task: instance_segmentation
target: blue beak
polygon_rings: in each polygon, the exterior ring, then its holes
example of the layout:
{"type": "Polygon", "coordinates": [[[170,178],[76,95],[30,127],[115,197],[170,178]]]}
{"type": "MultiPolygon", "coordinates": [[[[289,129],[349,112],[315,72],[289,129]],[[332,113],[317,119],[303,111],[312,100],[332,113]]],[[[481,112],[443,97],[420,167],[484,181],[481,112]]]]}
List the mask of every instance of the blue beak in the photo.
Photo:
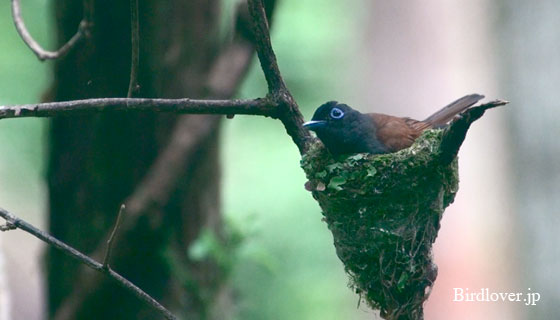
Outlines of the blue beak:
{"type": "Polygon", "coordinates": [[[317,128],[324,127],[327,123],[327,121],[321,120],[313,120],[304,123],[303,126],[310,130],[316,130],[317,128]]]}

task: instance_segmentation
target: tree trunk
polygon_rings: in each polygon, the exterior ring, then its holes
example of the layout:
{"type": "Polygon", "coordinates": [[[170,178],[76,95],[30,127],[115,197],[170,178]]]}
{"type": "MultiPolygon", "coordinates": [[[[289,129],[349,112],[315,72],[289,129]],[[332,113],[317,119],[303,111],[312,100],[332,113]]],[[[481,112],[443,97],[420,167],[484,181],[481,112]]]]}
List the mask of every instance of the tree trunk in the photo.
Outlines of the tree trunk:
{"type": "MultiPolygon", "coordinates": [[[[144,113],[105,113],[100,115],[53,119],[50,129],[50,154],[48,170],[48,184],[50,195],[50,230],[52,234],[82,251],[91,252],[99,248],[115,222],[119,206],[139,193],[147,200],[132,203],[140,217],[130,232],[122,230],[117,239],[110,265],[178,315],[191,319],[222,318],[216,311],[225,312],[215,301],[228,301],[222,269],[213,260],[193,261],[188,256],[189,247],[203,229],[208,229],[221,236],[219,150],[219,118],[212,116],[184,116],[144,113]],[[163,179],[166,175],[148,173],[156,161],[162,160],[162,153],[174,160],[174,168],[163,187],[154,182],[140,191],[138,186],[149,180],[163,179]]],[[[139,96],[175,98],[185,97],[202,98],[212,95],[222,97],[231,95],[250,61],[251,50],[243,50],[244,58],[233,67],[237,72],[224,72],[219,55],[223,51],[218,42],[219,0],[176,0],[168,1],[140,0],[140,43],[139,96]],[[233,77],[222,89],[215,78],[233,73],[233,77]]],[[[94,1],[94,24],[90,38],[55,65],[54,82],[48,98],[56,101],[100,97],[126,97],[130,70],[130,30],[129,1],[94,1]]],[[[86,273],[77,263],[51,248],[47,260],[48,278],[49,316],[58,319],[153,319],[158,317],[136,298],[105,278],[86,273]]],[[[82,16],[82,1],[59,0],[55,4],[58,40],[61,44],[73,34],[82,16]]]]}

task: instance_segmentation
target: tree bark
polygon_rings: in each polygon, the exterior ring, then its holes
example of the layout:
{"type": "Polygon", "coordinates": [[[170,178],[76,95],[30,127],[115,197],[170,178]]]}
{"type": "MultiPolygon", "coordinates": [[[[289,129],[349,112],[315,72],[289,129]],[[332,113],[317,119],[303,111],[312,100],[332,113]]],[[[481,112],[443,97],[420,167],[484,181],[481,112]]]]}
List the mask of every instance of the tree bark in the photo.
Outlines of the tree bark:
{"type": "MultiPolygon", "coordinates": [[[[201,262],[191,261],[188,255],[189,246],[205,228],[221,235],[219,148],[219,118],[215,116],[184,116],[144,113],[110,113],[91,116],[54,118],[50,126],[48,180],[50,206],[49,225],[53,235],[85,252],[92,252],[102,243],[115,222],[119,206],[134,192],[153,164],[166,148],[171,137],[192,138],[188,152],[183,151],[184,158],[170,189],[145,191],[157,193],[159,198],[148,201],[134,229],[117,239],[110,265],[177,314],[190,319],[222,318],[217,311],[225,308],[216,304],[229,301],[222,270],[211,258],[201,262]]],[[[246,67],[238,67],[239,72],[225,91],[210,83],[219,62],[220,44],[218,40],[219,0],[176,0],[168,1],[140,0],[140,43],[139,96],[175,98],[185,97],[196,98],[230,96],[246,67]]],[[[130,70],[130,36],[129,1],[94,1],[94,24],[90,38],[55,64],[54,82],[48,98],[57,101],[101,97],[126,97],[130,70]]],[[[49,249],[47,263],[49,316],[59,319],[152,319],[157,316],[139,301],[116,285],[99,277],[94,282],[83,276],[79,265],[53,249],[49,249]]],[[[82,6],[80,1],[56,1],[57,38],[61,44],[73,34],[81,18],[82,6]]],[[[249,58],[239,63],[247,65],[249,58]]]]}

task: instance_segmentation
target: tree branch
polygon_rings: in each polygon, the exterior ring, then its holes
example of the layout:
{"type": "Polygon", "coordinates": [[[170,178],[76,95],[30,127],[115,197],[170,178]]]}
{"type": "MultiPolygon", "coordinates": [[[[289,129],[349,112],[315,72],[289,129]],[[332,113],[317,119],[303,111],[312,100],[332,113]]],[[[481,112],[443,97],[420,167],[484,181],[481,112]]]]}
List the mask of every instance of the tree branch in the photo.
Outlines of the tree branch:
{"type": "Polygon", "coordinates": [[[282,77],[278,67],[276,57],[271,44],[269,27],[264,6],[262,0],[248,0],[249,9],[253,22],[253,29],[256,48],[260,63],[268,85],[269,93],[269,97],[278,103],[278,117],[284,125],[287,132],[297,146],[302,155],[308,150],[312,138],[308,130],[303,128],[303,117],[295,100],[287,88],[282,77]]]}
{"type": "Polygon", "coordinates": [[[270,93],[274,92],[287,91],[287,89],[278,67],[275,54],[272,48],[269,29],[269,26],[264,6],[262,0],[249,0],[248,2],[250,14],[253,21],[253,35],[260,64],[265,76],[268,86],[268,90],[270,93]]]}
{"type": "Polygon", "coordinates": [[[131,68],[129,84],[128,92],[127,97],[132,98],[139,88],[138,82],[138,78],[139,54],[139,30],[138,7],[138,0],[130,0],[130,6],[131,28],[131,68]]]}
{"type": "Polygon", "coordinates": [[[98,272],[106,274],[110,278],[114,280],[127,290],[149,305],[155,311],[156,311],[167,319],[177,319],[173,314],[145,292],[109,267],[105,268],[104,265],[90,258],[74,248],[42,231],[25,221],[19,218],[2,208],[0,208],[0,217],[6,220],[8,225],[12,225],[32,235],[50,245],[62,251],[71,257],[77,260],[98,272]]]}
{"type": "Polygon", "coordinates": [[[125,209],[125,205],[123,204],[122,204],[119,210],[115,224],[115,225],[106,243],[106,249],[105,256],[103,260],[103,267],[106,269],[110,268],[109,263],[109,262],[111,255],[114,240],[116,236],[116,234],[120,226],[120,224],[122,220],[122,216],[125,209]]]}
{"type": "Polygon", "coordinates": [[[22,17],[21,10],[20,0],[11,0],[12,8],[12,15],[15,26],[20,36],[26,44],[38,58],[39,60],[43,61],[47,59],[56,59],[65,55],[81,40],[86,37],[91,24],[90,19],[92,14],[88,11],[91,10],[91,4],[84,3],[84,16],[78,27],[77,32],[61,47],[55,51],[48,51],[42,48],[32,37],[26,27],[22,17]]]}
{"type": "Polygon", "coordinates": [[[107,111],[135,111],[168,112],[184,114],[218,114],[222,115],[235,114],[257,115],[278,118],[276,105],[269,99],[237,100],[203,100],[183,98],[182,99],[125,98],[98,98],[96,99],[74,100],[70,101],[42,103],[11,106],[0,106],[0,119],[6,118],[29,117],[46,117],[80,115],[97,113],[107,111]]]}

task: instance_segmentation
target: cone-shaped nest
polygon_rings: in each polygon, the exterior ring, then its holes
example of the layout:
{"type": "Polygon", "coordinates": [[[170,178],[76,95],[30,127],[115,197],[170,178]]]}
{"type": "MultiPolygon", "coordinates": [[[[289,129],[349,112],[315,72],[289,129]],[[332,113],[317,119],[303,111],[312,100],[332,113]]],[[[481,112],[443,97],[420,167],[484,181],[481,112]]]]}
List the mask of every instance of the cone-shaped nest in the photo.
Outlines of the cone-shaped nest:
{"type": "Polygon", "coordinates": [[[332,158],[320,143],[314,144],[302,160],[302,165],[313,189],[313,195],[322,208],[324,218],[333,234],[336,251],[351,279],[351,286],[375,309],[379,309],[382,315],[395,319],[399,318],[418,319],[422,311],[422,306],[437,274],[437,269],[432,260],[431,249],[437,234],[444,209],[453,201],[458,187],[457,160],[442,165],[437,151],[441,143],[443,130],[431,130],[425,132],[412,147],[387,155],[356,154],[340,159],[332,158]]]}

